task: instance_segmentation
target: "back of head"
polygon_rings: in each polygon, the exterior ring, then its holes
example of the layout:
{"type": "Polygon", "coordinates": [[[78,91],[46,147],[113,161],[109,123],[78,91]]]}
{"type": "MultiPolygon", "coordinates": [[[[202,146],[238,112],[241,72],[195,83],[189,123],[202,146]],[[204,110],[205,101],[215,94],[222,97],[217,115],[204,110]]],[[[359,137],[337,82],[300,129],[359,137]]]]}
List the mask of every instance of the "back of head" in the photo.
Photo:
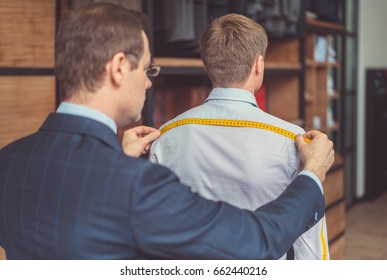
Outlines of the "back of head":
{"type": "Polygon", "coordinates": [[[210,79],[214,87],[232,87],[236,85],[240,85],[247,80],[253,65],[259,55],[264,56],[268,43],[266,33],[260,24],[242,15],[234,14],[229,14],[214,20],[202,35],[200,43],[200,48],[201,56],[210,79]]]}
{"type": "Polygon", "coordinates": [[[82,90],[90,92],[95,92],[101,85],[105,72],[105,67],[108,61],[118,52],[124,52],[130,57],[130,61],[133,68],[137,68],[139,60],[143,53],[144,49],[144,44],[141,33],[146,27],[146,18],[141,12],[128,10],[122,7],[113,4],[103,3],[98,3],[82,9],[69,12],[63,16],[61,20],[55,43],[55,71],[60,85],[62,97],[66,99],[70,98],[75,94],[82,90]]]}

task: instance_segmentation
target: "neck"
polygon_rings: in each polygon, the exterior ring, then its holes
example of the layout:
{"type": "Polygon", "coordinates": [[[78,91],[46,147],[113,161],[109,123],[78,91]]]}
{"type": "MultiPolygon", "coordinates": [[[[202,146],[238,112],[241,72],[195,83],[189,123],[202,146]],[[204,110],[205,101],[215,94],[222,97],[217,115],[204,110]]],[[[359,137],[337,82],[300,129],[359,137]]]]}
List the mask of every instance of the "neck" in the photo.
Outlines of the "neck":
{"type": "Polygon", "coordinates": [[[111,118],[116,121],[115,114],[115,108],[113,104],[112,97],[108,98],[109,96],[101,91],[98,91],[94,93],[85,92],[81,92],[66,100],[64,101],[68,102],[85,106],[89,108],[100,112],[110,117],[111,118]]]}

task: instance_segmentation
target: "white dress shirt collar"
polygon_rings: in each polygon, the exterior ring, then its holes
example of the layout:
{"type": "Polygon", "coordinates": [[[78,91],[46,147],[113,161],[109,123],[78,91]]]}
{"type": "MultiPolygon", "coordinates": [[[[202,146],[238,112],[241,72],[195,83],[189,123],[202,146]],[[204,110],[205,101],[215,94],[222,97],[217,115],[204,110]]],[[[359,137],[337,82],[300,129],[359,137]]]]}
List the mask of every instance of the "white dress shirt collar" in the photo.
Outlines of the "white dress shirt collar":
{"type": "Polygon", "coordinates": [[[67,114],[79,116],[89,118],[104,124],[110,128],[116,135],[117,133],[117,126],[114,120],[108,116],[100,112],[82,105],[72,103],[68,102],[62,102],[57,109],[57,112],[67,114]]]}
{"type": "Polygon", "coordinates": [[[211,100],[228,100],[244,102],[251,104],[253,106],[258,107],[255,97],[251,92],[242,89],[234,88],[214,88],[211,92],[206,101],[207,102],[211,100]]]}

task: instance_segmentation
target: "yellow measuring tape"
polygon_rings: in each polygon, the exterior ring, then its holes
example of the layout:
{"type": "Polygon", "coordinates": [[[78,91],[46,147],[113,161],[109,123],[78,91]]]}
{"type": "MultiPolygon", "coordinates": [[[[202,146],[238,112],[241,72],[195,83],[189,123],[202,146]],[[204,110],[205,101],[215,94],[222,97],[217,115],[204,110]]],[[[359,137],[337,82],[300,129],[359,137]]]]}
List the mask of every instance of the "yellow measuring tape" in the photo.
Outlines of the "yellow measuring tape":
{"type": "MultiPolygon", "coordinates": [[[[270,131],[283,135],[293,140],[297,139],[296,138],[296,134],[287,130],[271,125],[259,122],[254,121],[242,120],[215,119],[193,118],[188,118],[186,119],[178,120],[166,126],[161,129],[161,134],[162,134],[176,127],[184,125],[193,124],[206,125],[221,126],[240,127],[244,127],[264,129],[270,131]]],[[[304,138],[306,142],[310,143],[310,139],[304,138]]]]}
{"type": "Polygon", "coordinates": [[[320,223],[322,223],[320,232],[320,236],[322,245],[322,260],[327,260],[327,246],[323,230],[324,224],[324,216],[321,221],[323,221],[320,223]]]}

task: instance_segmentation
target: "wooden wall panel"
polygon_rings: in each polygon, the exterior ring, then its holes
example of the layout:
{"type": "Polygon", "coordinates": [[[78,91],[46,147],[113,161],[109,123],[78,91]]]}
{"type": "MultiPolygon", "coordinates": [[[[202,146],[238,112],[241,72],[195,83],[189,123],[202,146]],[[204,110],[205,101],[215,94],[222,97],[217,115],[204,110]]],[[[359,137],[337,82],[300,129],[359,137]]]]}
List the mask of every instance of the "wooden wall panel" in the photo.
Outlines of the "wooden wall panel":
{"type": "Polygon", "coordinates": [[[300,43],[298,38],[294,39],[286,40],[273,40],[269,42],[265,57],[265,68],[267,69],[279,67],[279,68],[283,67],[292,68],[301,68],[299,54],[300,43]]]}
{"type": "Polygon", "coordinates": [[[5,252],[1,246],[0,248],[0,260],[2,260],[6,259],[5,252]]]}
{"type": "Polygon", "coordinates": [[[345,169],[341,168],[339,169],[334,171],[327,174],[326,179],[323,184],[325,200],[326,207],[337,201],[344,198],[344,170],[345,169]]]}
{"type": "Polygon", "coordinates": [[[333,243],[329,245],[330,252],[330,256],[331,260],[340,260],[345,259],[345,236],[342,236],[333,243]]]}
{"type": "Polygon", "coordinates": [[[343,259],[345,256],[345,214],[346,209],[345,208],[345,203],[343,202],[338,204],[331,208],[326,212],[326,218],[328,233],[329,244],[331,259],[343,259]]]}
{"type": "Polygon", "coordinates": [[[54,66],[54,49],[55,27],[55,0],[8,0],[10,1],[1,0],[0,3],[0,67],[51,68],[54,66]]]}
{"type": "Polygon", "coordinates": [[[55,78],[51,76],[0,76],[0,148],[12,141],[35,131],[39,128],[48,113],[55,111],[55,78]]]}
{"type": "Polygon", "coordinates": [[[277,75],[267,75],[264,80],[267,90],[266,97],[267,95],[267,101],[268,113],[287,121],[293,122],[299,118],[299,80],[297,76],[277,75]]]}
{"type": "Polygon", "coordinates": [[[340,235],[345,231],[345,203],[343,202],[329,209],[326,213],[326,219],[328,234],[328,238],[330,242],[340,235]]]}

